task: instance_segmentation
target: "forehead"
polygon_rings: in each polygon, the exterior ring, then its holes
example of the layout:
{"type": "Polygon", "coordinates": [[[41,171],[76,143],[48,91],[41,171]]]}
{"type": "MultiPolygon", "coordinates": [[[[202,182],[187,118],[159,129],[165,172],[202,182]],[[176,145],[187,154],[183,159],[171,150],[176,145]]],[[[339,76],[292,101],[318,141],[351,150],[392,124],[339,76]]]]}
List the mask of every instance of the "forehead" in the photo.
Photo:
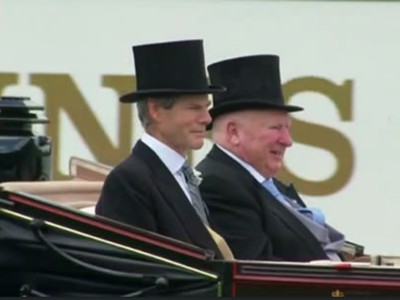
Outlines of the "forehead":
{"type": "Polygon", "coordinates": [[[243,115],[246,119],[261,122],[290,122],[291,117],[290,116],[288,112],[282,110],[278,110],[272,109],[270,110],[251,110],[245,111],[244,110],[243,115]]]}
{"type": "Polygon", "coordinates": [[[203,106],[208,107],[211,105],[211,101],[208,99],[208,95],[182,95],[175,98],[175,103],[179,105],[177,106],[184,107],[190,105],[190,106],[195,105],[199,105],[203,106]]]}
{"type": "Polygon", "coordinates": [[[182,108],[190,107],[194,105],[195,106],[199,106],[207,108],[211,105],[211,101],[209,99],[207,95],[182,95],[176,98],[175,99],[175,106],[182,108]]]}
{"type": "Polygon", "coordinates": [[[194,94],[185,94],[183,95],[177,96],[176,99],[180,101],[200,101],[209,100],[209,98],[207,94],[198,94],[200,95],[194,94]]]}

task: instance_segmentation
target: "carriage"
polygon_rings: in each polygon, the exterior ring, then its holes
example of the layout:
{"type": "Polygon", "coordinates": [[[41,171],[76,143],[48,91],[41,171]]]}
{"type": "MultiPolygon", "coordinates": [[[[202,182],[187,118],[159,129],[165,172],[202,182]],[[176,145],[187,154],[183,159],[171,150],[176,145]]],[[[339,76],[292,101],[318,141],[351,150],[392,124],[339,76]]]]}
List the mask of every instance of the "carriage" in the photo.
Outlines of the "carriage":
{"type": "Polygon", "coordinates": [[[51,296],[200,296],[215,297],[258,296],[271,297],[292,296],[299,297],[400,296],[400,265],[398,257],[377,256],[369,263],[332,262],[322,261],[299,263],[260,261],[249,261],[216,259],[213,252],[174,239],[94,215],[94,206],[98,198],[105,178],[112,167],[72,156],[69,166],[70,180],[52,180],[49,174],[51,151],[51,143],[47,137],[35,136],[31,133],[31,123],[47,123],[47,118],[38,118],[30,110],[42,110],[41,106],[27,104],[27,98],[8,98],[0,100],[0,155],[0,296],[46,297],[51,296]]]}

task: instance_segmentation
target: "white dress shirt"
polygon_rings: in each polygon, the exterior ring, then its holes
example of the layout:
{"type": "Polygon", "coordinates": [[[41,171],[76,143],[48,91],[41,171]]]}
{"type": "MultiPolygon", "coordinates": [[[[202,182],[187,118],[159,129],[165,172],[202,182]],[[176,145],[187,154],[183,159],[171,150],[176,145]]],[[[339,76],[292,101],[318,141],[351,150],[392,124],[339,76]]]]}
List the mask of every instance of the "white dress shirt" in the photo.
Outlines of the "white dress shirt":
{"type": "Polygon", "coordinates": [[[221,146],[217,144],[215,144],[216,146],[226,154],[232,158],[245,168],[260,184],[262,184],[266,178],[262,175],[253,167],[249,164],[238,157],[229,151],[225,149],[221,146]]]}
{"type": "Polygon", "coordinates": [[[181,169],[186,159],[186,158],[171,148],[155,138],[150,135],[144,132],[140,140],[144,143],[156,153],[156,154],[165,165],[174,177],[182,189],[186,196],[189,202],[191,202],[188,185],[187,184],[181,169]]]}

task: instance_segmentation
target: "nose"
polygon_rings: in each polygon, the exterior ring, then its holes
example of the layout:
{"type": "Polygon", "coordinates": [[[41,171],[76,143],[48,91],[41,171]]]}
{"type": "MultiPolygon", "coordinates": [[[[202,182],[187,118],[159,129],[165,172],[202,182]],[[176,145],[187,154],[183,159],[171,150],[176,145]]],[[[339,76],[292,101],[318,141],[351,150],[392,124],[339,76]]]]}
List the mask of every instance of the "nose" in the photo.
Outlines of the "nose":
{"type": "Polygon", "coordinates": [[[279,138],[279,142],[284,146],[287,147],[291,147],[293,142],[290,132],[287,128],[284,128],[281,132],[281,134],[279,138]]]}
{"type": "Polygon", "coordinates": [[[206,108],[203,113],[202,116],[201,120],[203,124],[207,125],[211,123],[212,121],[212,119],[208,110],[208,108],[206,108]]]}

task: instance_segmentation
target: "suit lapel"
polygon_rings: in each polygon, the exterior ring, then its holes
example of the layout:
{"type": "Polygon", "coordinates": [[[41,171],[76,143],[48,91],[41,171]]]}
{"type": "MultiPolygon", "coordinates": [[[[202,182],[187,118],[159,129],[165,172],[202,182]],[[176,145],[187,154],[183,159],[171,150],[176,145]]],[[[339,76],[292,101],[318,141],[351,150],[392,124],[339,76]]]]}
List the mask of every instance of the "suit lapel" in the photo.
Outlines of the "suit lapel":
{"type": "MultiPolygon", "coordinates": [[[[227,164],[237,172],[239,172],[244,184],[252,185],[256,189],[267,206],[277,218],[278,218],[305,243],[312,252],[320,254],[316,249],[322,249],[318,241],[310,231],[278,200],[267,190],[245,169],[236,161],[230,157],[217,147],[215,144],[209,154],[211,159],[215,159],[225,164],[227,164]]],[[[297,192],[291,184],[284,192],[284,194],[302,202],[297,192]]],[[[280,188],[285,187],[282,183],[279,182],[280,188]]]]}
{"type": "Polygon", "coordinates": [[[138,141],[133,151],[135,155],[136,155],[146,162],[152,173],[155,185],[163,196],[163,200],[169,205],[176,215],[178,219],[180,219],[184,229],[194,244],[203,247],[207,249],[211,249],[215,251],[216,247],[206,228],[196,213],[179,184],[165,165],[156,154],[155,152],[142,142],[138,141]]]}

